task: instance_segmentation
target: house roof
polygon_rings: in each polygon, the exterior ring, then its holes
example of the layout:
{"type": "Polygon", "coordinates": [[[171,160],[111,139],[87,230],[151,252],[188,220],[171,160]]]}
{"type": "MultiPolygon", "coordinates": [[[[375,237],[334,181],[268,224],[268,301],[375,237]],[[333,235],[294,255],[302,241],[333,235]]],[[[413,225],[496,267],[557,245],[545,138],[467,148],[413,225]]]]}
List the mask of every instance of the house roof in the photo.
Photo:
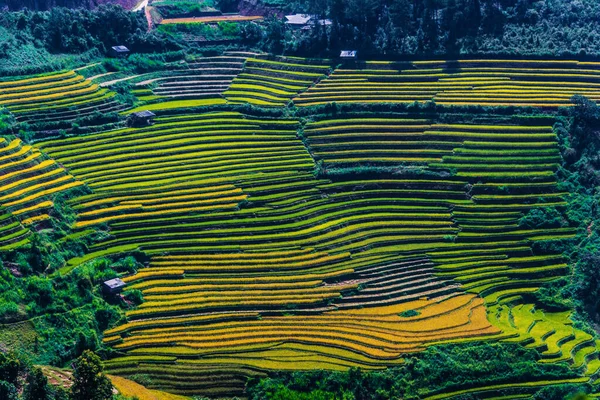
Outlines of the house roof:
{"type": "Polygon", "coordinates": [[[148,110],[143,110],[145,111],[134,112],[133,115],[139,118],[151,118],[156,116],[157,115],[148,110]]]}
{"type": "Polygon", "coordinates": [[[286,21],[287,19],[286,24],[297,25],[304,25],[308,23],[311,20],[312,16],[305,14],[294,14],[292,15],[285,15],[286,21]]]}
{"type": "Polygon", "coordinates": [[[317,19],[311,18],[306,25],[302,27],[302,30],[310,30],[316,25],[324,26],[328,26],[332,25],[332,21],[328,19],[317,19]]]}
{"type": "Polygon", "coordinates": [[[109,288],[112,289],[121,288],[127,285],[126,284],[126,283],[119,278],[115,278],[104,282],[104,285],[109,288]]]}
{"type": "Polygon", "coordinates": [[[119,53],[123,53],[130,52],[130,51],[127,47],[122,45],[117,45],[119,46],[113,46],[112,49],[117,52],[119,53]]]}
{"type": "Polygon", "coordinates": [[[340,54],[340,57],[343,58],[355,58],[357,55],[357,51],[355,50],[342,50],[340,54]]]}

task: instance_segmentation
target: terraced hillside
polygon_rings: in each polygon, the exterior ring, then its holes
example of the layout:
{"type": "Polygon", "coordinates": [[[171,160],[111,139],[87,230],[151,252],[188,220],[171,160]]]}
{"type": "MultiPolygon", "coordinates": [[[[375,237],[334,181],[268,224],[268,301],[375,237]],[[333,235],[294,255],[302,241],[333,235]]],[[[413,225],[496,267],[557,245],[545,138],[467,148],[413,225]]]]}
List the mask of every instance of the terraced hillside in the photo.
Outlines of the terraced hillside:
{"type": "MultiPolygon", "coordinates": [[[[328,103],[437,102],[438,104],[539,106],[552,113],[557,106],[568,105],[571,94],[584,94],[596,100],[598,64],[566,61],[474,61],[346,64],[334,69],[335,62],[241,53],[199,58],[187,65],[134,77],[135,93],[144,103],[123,111],[112,92],[101,89],[73,71],[0,81],[0,105],[6,105],[20,121],[65,121],[99,111],[119,110],[124,113],[148,108],[159,115],[151,126],[113,129],[85,135],[54,138],[30,146],[19,139],[0,141],[0,251],[27,245],[32,230],[44,228],[52,214],[54,196],[84,184],[91,192],[68,200],[78,215],[73,227],[75,237],[100,229],[111,235],[89,245],[87,254],[70,260],[58,273],[65,274],[98,257],[126,255],[141,250],[149,260],[146,266],[133,275],[121,275],[127,291],[140,290],[145,301],[127,312],[127,321],[104,332],[104,342],[116,351],[105,365],[111,374],[129,378],[145,374],[151,388],[181,395],[244,396],[247,377],[263,377],[274,370],[346,370],[355,366],[369,371],[403,363],[405,358],[434,345],[489,340],[536,348],[543,364],[568,362],[580,377],[450,389],[422,394],[432,399],[450,398],[473,393],[482,398],[525,398],[539,387],[568,382],[600,383],[598,341],[571,320],[571,312],[547,311],[534,301],[539,287],[571,271],[556,242],[575,237],[576,230],[565,222],[551,227],[528,224],[528,218],[542,210],[564,210],[568,193],[559,188],[556,172],[562,160],[549,114],[541,118],[490,111],[471,119],[465,107],[454,114],[388,111],[394,106],[348,109],[293,108],[328,103]]],[[[122,381],[131,390],[143,390],[122,381]]]]}
{"type": "Polygon", "coordinates": [[[328,74],[331,68],[331,60],[312,60],[294,57],[264,57],[260,58],[247,58],[243,70],[233,81],[232,85],[224,94],[228,102],[235,104],[244,102],[260,106],[285,106],[294,97],[328,74]]]}
{"type": "Polygon", "coordinates": [[[231,112],[159,116],[155,125],[45,142],[41,147],[95,192],[71,201],[79,215],[76,228],[83,230],[108,222],[113,238],[93,245],[90,256],[72,261],[72,267],[93,257],[138,248],[150,255],[150,265],[133,276],[123,277],[129,288],[143,291],[145,301],[138,309],[127,312],[129,322],[106,332],[104,340],[123,355],[106,363],[112,374],[127,376],[143,373],[152,377],[152,387],[180,394],[243,394],[245,378],[278,369],[343,369],[356,365],[369,370],[402,362],[402,356],[439,342],[487,339],[522,342],[546,351],[544,362],[571,360],[589,365],[590,377],[595,375],[594,361],[595,343],[568,320],[568,314],[537,313],[535,329],[514,315],[530,306],[526,299],[542,284],[567,272],[567,265],[560,255],[533,252],[532,242],[572,237],[575,231],[569,227],[546,229],[520,226],[519,219],[533,209],[565,206],[554,175],[559,159],[556,137],[550,126],[514,125],[443,124],[401,115],[364,115],[310,122],[303,129],[308,149],[296,134],[301,122],[292,118],[271,119],[231,112]],[[403,175],[358,175],[354,178],[314,178],[315,162],[311,155],[328,167],[381,166],[404,169],[403,175]],[[554,333],[542,328],[555,320],[554,333]]]}
{"type": "Polygon", "coordinates": [[[597,101],[600,97],[600,63],[554,60],[464,60],[460,61],[417,61],[401,63],[383,62],[364,62],[348,63],[335,70],[330,76],[295,99],[294,103],[299,106],[325,104],[329,102],[344,103],[354,103],[434,101],[441,105],[468,106],[472,105],[493,106],[523,106],[553,108],[570,105],[571,95],[581,94],[597,101]]]}
{"type": "Polygon", "coordinates": [[[0,250],[5,251],[20,247],[28,243],[31,232],[29,228],[50,218],[49,213],[53,205],[52,199],[54,195],[68,190],[84,183],[75,179],[53,160],[43,156],[36,147],[24,144],[19,138],[9,142],[1,138],[0,145],[0,250]]]}
{"type": "Polygon", "coordinates": [[[175,70],[164,71],[160,77],[147,79],[137,83],[136,86],[141,88],[150,86],[149,92],[156,96],[175,98],[212,98],[219,97],[224,91],[228,89],[235,76],[242,71],[243,64],[246,57],[233,55],[231,56],[225,56],[205,57],[199,58],[185,64],[186,68],[179,68],[175,70]]]}
{"type": "Polygon", "coordinates": [[[14,114],[19,122],[38,123],[64,121],[70,121],[80,117],[84,117],[99,111],[104,113],[114,111],[120,111],[125,107],[114,99],[115,93],[103,88],[73,71],[67,71],[20,78],[15,80],[5,79],[0,79],[0,106],[5,106],[14,114]]]}

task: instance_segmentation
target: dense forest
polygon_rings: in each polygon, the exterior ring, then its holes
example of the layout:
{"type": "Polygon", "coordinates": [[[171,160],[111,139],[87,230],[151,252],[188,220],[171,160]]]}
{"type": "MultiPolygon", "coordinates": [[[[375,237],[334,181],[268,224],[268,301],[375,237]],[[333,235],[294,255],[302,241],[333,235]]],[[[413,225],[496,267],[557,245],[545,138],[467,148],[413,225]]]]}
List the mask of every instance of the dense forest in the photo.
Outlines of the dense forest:
{"type": "Polygon", "coordinates": [[[2,74],[21,73],[31,73],[43,70],[64,68],[68,64],[84,63],[107,54],[112,46],[125,43],[133,51],[146,53],[159,52],[181,48],[181,44],[175,43],[169,38],[154,32],[148,34],[146,20],[142,13],[131,13],[117,5],[104,5],[95,10],[58,8],[42,12],[26,11],[0,14],[0,69],[2,74]]]}
{"type": "Polygon", "coordinates": [[[331,29],[315,29],[310,35],[291,38],[283,34],[280,40],[276,40],[278,29],[276,20],[272,20],[268,30],[272,50],[299,52],[306,54],[344,48],[359,49],[371,56],[375,55],[392,57],[400,55],[418,56],[483,54],[498,56],[583,56],[600,54],[600,22],[598,18],[600,5],[595,0],[551,0],[541,1],[519,0],[426,0],[420,1],[398,0],[394,1],[382,0],[318,0],[302,2],[293,2],[288,5],[289,11],[314,13],[331,19],[332,23],[331,29]]]}
{"type": "MultiPolygon", "coordinates": [[[[263,22],[248,22],[226,27],[239,41],[236,45],[281,54],[292,54],[311,57],[328,57],[337,55],[340,49],[358,49],[364,57],[394,59],[410,57],[468,56],[511,57],[586,57],[600,55],[600,4],[593,0],[538,1],[520,0],[429,0],[419,1],[397,0],[321,0],[317,1],[293,1],[285,5],[283,11],[312,14],[332,20],[329,26],[318,25],[309,30],[288,30],[282,18],[273,13],[263,22]]],[[[54,68],[78,61],[83,62],[102,54],[119,42],[138,52],[166,51],[184,48],[203,50],[202,42],[188,42],[183,39],[191,28],[206,36],[202,26],[184,27],[177,30],[160,29],[149,33],[143,13],[131,14],[118,6],[104,5],[95,10],[56,8],[44,12],[26,11],[0,14],[0,66],[3,70],[22,69],[25,64],[29,70],[54,68]]]]}
{"type": "Polygon", "coordinates": [[[136,4],[136,0],[2,0],[0,3],[0,8],[6,7],[11,11],[16,11],[26,9],[37,11],[46,11],[58,7],[92,9],[104,4],[118,4],[128,9],[132,8],[136,4]]]}

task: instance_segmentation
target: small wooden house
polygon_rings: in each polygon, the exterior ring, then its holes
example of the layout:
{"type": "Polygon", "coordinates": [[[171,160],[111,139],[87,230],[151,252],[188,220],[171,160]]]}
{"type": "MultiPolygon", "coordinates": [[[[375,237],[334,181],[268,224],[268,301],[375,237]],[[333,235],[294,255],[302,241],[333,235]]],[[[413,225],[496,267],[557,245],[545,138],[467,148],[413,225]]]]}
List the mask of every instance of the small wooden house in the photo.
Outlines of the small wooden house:
{"type": "Polygon", "coordinates": [[[306,27],[313,18],[313,16],[305,14],[295,14],[291,15],[286,15],[285,18],[286,19],[285,24],[288,26],[292,27],[294,29],[301,29],[304,27],[306,27]]]}
{"type": "Polygon", "coordinates": [[[130,121],[130,125],[135,126],[148,126],[153,123],[153,119],[156,115],[152,112],[148,110],[143,111],[135,112],[129,115],[130,121]]]}
{"type": "Polygon", "coordinates": [[[113,46],[111,49],[111,55],[116,58],[124,58],[128,56],[130,52],[130,51],[127,47],[122,45],[117,45],[119,46],[113,46]]]}
{"type": "Polygon", "coordinates": [[[104,293],[108,295],[112,295],[120,293],[126,285],[126,283],[119,278],[115,278],[104,282],[102,286],[102,289],[104,293]]]}
{"type": "Polygon", "coordinates": [[[346,60],[353,60],[357,59],[358,50],[342,50],[340,54],[340,58],[346,60]]]}

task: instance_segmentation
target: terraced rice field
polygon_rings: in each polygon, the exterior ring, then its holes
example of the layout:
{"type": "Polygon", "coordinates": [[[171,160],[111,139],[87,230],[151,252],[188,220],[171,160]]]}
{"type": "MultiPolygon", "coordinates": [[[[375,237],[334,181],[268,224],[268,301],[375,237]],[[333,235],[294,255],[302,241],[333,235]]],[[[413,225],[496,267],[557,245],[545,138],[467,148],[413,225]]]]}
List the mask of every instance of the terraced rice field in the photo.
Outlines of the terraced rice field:
{"type": "MultiPolygon", "coordinates": [[[[543,107],[565,104],[572,93],[594,94],[595,63],[523,61],[473,61],[456,63],[418,62],[404,64],[366,63],[361,70],[331,69],[331,61],[230,54],[220,57],[198,59],[185,73],[168,74],[144,83],[154,96],[174,97],[170,101],[143,106],[159,113],[153,125],[43,141],[37,146],[51,158],[35,182],[52,182],[56,173],[68,184],[85,184],[92,192],[69,201],[78,216],[74,228],[79,233],[101,226],[110,228],[110,237],[90,246],[88,255],[69,261],[64,273],[94,258],[142,250],[149,258],[149,264],[132,276],[122,276],[129,290],[142,290],[144,303],[127,313],[128,321],[105,332],[104,341],[118,352],[105,364],[111,374],[126,377],[144,373],[153,380],[149,388],[181,395],[243,396],[246,380],[275,370],[344,369],[355,366],[373,370],[401,363],[406,356],[438,343],[490,340],[519,343],[540,350],[543,363],[568,362],[584,371],[582,380],[596,379],[600,370],[596,343],[590,335],[574,327],[569,314],[536,309],[531,296],[542,284],[569,272],[562,255],[534,250],[536,242],[573,238],[574,228],[527,228],[518,221],[531,210],[567,206],[555,179],[560,160],[556,135],[550,125],[492,114],[483,122],[444,123],[433,115],[366,112],[299,119],[291,110],[274,117],[277,107],[314,105],[329,102],[374,102],[428,100],[453,103],[461,90],[469,93],[460,104],[536,105],[542,100],[522,95],[527,91],[563,92],[543,107]],[[499,90],[514,100],[488,101],[480,92],[499,90]],[[228,106],[244,103],[269,108],[241,113],[228,106]],[[188,111],[190,106],[219,104],[223,111],[188,111]],[[207,77],[212,74],[228,76],[221,84],[207,77]]],[[[527,395],[540,386],[561,382],[525,382],[511,387],[469,388],[467,392],[429,393],[434,399],[474,393],[527,395]]],[[[11,223],[25,224],[38,203],[0,189],[11,223]]],[[[16,142],[3,144],[14,166],[31,157],[42,157],[40,151],[16,142]]],[[[143,390],[120,381],[133,392],[143,390]]],[[[43,200],[47,185],[38,187],[43,200]]]]}
{"type": "Polygon", "coordinates": [[[330,72],[331,66],[329,60],[314,60],[292,57],[264,57],[262,58],[248,58],[245,63],[243,71],[233,81],[232,85],[224,94],[228,102],[235,104],[244,102],[260,106],[285,106],[294,96],[303,91],[330,72]]]}
{"type": "Polygon", "coordinates": [[[168,71],[155,78],[145,79],[135,84],[137,88],[149,87],[147,94],[163,97],[174,98],[218,98],[230,85],[235,76],[241,72],[246,58],[239,56],[217,56],[199,58],[185,64],[187,68],[168,71]]]}
{"type": "Polygon", "coordinates": [[[382,102],[399,103],[419,101],[434,101],[438,104],[449,106],[525,106],[551,108],[570,105],[570,97],[575,94],[581,94],[596,100],[600,99],[600,63],[594,62],[526,60],[464,60],[460,61],[418,61],[401,63],[381,62],[364,62],[350,63],[337,68],[332,75],[296,98],[294,102],[298,107],[330,103],[365,103],[382,102]]]}
{"type": "Polygon", "coordinates": [[[142,400],[190,400],[189,397],[175,395],[160,391],[146,389],[145,387],[133,381],[117,376],[109,376],[110,379],[114,387],[121,395],[142,400]]]}
{"type": "MultiPolygon", "coordinates": [[[[553,174],[557,166],[556,138],[550,127],[507,125],[445,125],[406,117],[330,120],[307,124],[308,150],[324,157],[325,164],[375,164],[420,166],[440,175],[435,179],[412,177],[331,181],[312,176],[313,160],[296,133],[301,123],[293,119],[269,119],[229,112],[159,117],[154,126],[46,142],[41,146],[95,192],[71,202],[79,215],[76,227],[84,229],[108,222],[113,238],[92,246],[96,255],[138,247],[152,257],[149,267],[125,279],[129,288],[142,290],[145,301],[138,309],[128,312],[129,323],[106,332],[105,340],[125,355],[106,363],[112,374],[131,375],[141,370],[156,378],[157,387],[179,394],[202,392],[217,394],[226,389],[209,385],[203,375],[233,367],[241,374],[272,369],[349,368],[379,368],[402,361],[402,354],[417,351],[432,343],[487,337],[504,340],[507,330],[488,321],[485,305],[533,291],[542,283],[567,271],[561,255],[534,255],[530,243],[550,237],[567,238],[575,234],[569,227],[549,230],[519,228],[518,219],[532,208],[564,205],[553,174]],[[389,151],[385,159],[368,146],[378,146],[380,138],[389,151]],[[431,158],[410,158],[410,149],[422,153],[433,149],[431,158]],[[194,380],[174,378],[184,368],[194,380]],[[414,309],[419,315],[405,319],[398,314],[414,309]],[[344,145],[349,131],[359,138],[344,145]],[[498,157],[512,157],[513,163],[498,163],[498,157]],[[547,159],[537,159],[532,153],[541,151],[547,159]],[[175,368],[166,382],[165,369],[175,368]],[[302,320],[303,332],[295,329],[302,320]]],[[[239,394],[244,390],[239,378],[227,374],[227,390],[239,394]]]]}
{"type": "Polygon", "coordinates": [[[25,145],[19,138],[9,142],[4,139],[0,139],[0,250],[4,251],[17,248],[28,243],[31,232],[29,227],[34,226],[50,218],[49,213],[53,205],[51,198],[55,195],[84,184],[77,180],[54,161],[41,154],[38,148],[30,145],[25,145]]]}
{"type": "Polygon", "coordinates": [[[68,121],[87,116],[97,112],[123,111],[124,106],[114,99],[115,93],[107,89],[101,88],[90,80],[85,78],[74,71],[65,71],[53,73],[19,78],[14,80],[0,79],[0,106],[5,106],[14,114],[18,121],[31,123],[68,121]]]}

